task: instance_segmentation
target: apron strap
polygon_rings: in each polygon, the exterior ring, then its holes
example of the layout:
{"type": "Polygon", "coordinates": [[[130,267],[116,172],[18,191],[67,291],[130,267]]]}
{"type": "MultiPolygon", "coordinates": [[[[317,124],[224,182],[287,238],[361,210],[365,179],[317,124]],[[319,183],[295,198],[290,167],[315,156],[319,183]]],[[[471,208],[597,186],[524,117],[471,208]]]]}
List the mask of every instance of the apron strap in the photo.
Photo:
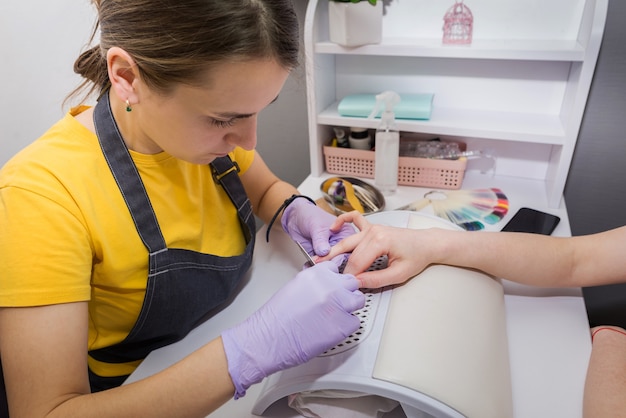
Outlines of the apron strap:
{"type": "Polygon", "coordinates": [[[140,176],[113,117],[110,105],[109,90],[101,96],[94,110],[94,122],[96,133],[108,165],[123,196],[137,230],[145,246],[151,254],[166,248],[166,244],[160,229],[153,209],[140,176]]]}
{"type": "Polygon", "coordinates": [[[213,173],[214,180],[222,186],[237,209],[240,220],[244,225],[243,229],[245,233],[246,242],[250,242],[257,229],[252,229],[249,221],[253,214],[251,203],[242,184],[238,174],[240,170],[236,162],[233,162],[229,156],[216,158],[210,165],[213,173]]]}

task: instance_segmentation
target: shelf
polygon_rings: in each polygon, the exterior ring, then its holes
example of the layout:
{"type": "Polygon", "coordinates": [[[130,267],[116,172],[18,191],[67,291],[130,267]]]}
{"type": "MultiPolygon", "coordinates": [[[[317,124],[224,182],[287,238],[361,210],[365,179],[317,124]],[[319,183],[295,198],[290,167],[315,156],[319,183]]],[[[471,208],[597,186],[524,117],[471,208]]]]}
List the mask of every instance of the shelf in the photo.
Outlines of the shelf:
{"type": "Polygon", "coordinates": [[[326,41],[315,43],[315,53],[328,54],[398,56],[438,58],[500,59],[507,60],[556,61],[582,62],[585,58],[585,49],[577,40],[474,40],[471,45],[443,45],[441,39],[385,38],[380,44],[349,48],[326,41]]]}
{"type": "MultiPolygon", "coordinates": [[[[515,141],[553,145],[563,145],[565,140],[564,128],[558,115],[468,110],[470,109],[458,109],[434,107],[430,120],[397,120],[399,131],[414,132],[447,136],[456,136],[515,141]]],[[[317,115],[317,123],[322,125],[343,126],[355,126],[375,129],[379,123],[379,119],[372,119],[340,116],[337,110],[338,101],[317,115]]]]}
{"type": "Polygon", "coordinates": [[[338,100],[351,94],[374,93],[391,90],[401,93],[432,93],[434,97],[430,120],[397,120],[399,131],[427,138],[460,139],[474,149],[493,150],[498,156],[497,181],[517,187],[501,177],[535,179],[539,184],[537,196],[524,198],[528,206],[536,206],[539,194],[549,209],[560,207],[600,48],[608,9],[608,0],[556,0],[545,4],[523,0],[514,4],[491,0],[473,10],[480,17],[470,45],[443,45],[440,20],[444,10],[426,0],[397,2],[387,6],[383,21],[383,38],[380,44],[348,48],[329,41],[328,0],[309,0],[304,30],[311,171],[316,176],[325,172],[323,146],[331,138],[333,126],[376,128],[379,120],[340,116],[337,110],[338,100]]]}

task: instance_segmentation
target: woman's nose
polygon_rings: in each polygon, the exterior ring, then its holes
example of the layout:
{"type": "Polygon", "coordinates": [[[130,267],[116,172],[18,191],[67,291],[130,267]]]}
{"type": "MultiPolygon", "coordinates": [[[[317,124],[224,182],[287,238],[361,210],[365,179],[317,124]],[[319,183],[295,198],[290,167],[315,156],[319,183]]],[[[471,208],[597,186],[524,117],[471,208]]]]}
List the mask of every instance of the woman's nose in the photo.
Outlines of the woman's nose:
{"type": "Polygon", "coordinates": [[[257,115],[241,120],[233,130],[227,134],[227,141],[232,144],[240,147],[246,150],[251,150],[256,147],[257,139],[257,115]]]}

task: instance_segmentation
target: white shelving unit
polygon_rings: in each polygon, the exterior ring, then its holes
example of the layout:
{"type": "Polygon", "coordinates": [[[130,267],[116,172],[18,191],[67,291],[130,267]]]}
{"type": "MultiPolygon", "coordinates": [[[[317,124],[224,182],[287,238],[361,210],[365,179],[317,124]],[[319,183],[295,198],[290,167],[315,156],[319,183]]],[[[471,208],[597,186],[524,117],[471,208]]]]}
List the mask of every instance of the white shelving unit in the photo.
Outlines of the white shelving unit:
{"type": "Polygon", "coordinates": [[[467,143],[468,149],[493,150],[497,162],[488,175],[469,167],[464,180],[474,186],[501,184],[526,184],[543,196],[524,195],[526,199],[538,199],[540,206],[557,209],[564,208],[562,196],[576,143],[600,47],[609,0],[552,0],[549,4],[536,0],[522,0],[513,3],[496,0],[473,0],[464,2],[474,13],[474,34],[472,45],[454,46],[441,44],[443,16],[454,0],[444,3],[425,0],[385,1],[382,44],[346,48],[328,41],[328,0],[309,0],[304,27],[304,35],[311,164],[311,177],[325,177],[323,148],[331,139],[334,126],[376,128],[377,120],[341,117],[337,111],[338,101],[348,94],[371,93],[392,90],[402,93],[434,93],[432,118],[426,121],[399,120],[399,130],[429,137],[460,140],[467,143]]]}

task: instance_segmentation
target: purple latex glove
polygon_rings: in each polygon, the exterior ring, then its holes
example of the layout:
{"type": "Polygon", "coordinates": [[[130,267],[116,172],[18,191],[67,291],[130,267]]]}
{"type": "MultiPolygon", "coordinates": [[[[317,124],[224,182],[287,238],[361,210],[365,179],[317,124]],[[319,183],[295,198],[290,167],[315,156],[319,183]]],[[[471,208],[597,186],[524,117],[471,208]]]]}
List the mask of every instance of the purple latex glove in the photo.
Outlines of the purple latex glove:
{"type": "Polygon", "coordinates": [[[360,319],[351,313],[363,307],[365,302],[365,296],[358,290],[359,282],[354,276],[339,274],[337,261],[327,261],[300,272],[265,303],[261,308],[240,324],[222,333],[222,339],[228,363],[228,369],[236,389],[235,399],[241,397],[252,384],[260,382],[263,378],[275,372],[304,363],[336,345],[357,330],[360,325],[360,319]]]}
{"type": "Polygon", "coordinates": [[[328,254],[331,247],[343,239],[355,233],[355,229],[349,224],[344,224],[340,230],[335,233],[331,232],[329,228],[334,221],[335,217],[312,203],[305,199],[296,199],[284,209],[281,222],[283,228],[293,240],[299,242],[310,255],[315,255],[324,256],[328,254]]]}

